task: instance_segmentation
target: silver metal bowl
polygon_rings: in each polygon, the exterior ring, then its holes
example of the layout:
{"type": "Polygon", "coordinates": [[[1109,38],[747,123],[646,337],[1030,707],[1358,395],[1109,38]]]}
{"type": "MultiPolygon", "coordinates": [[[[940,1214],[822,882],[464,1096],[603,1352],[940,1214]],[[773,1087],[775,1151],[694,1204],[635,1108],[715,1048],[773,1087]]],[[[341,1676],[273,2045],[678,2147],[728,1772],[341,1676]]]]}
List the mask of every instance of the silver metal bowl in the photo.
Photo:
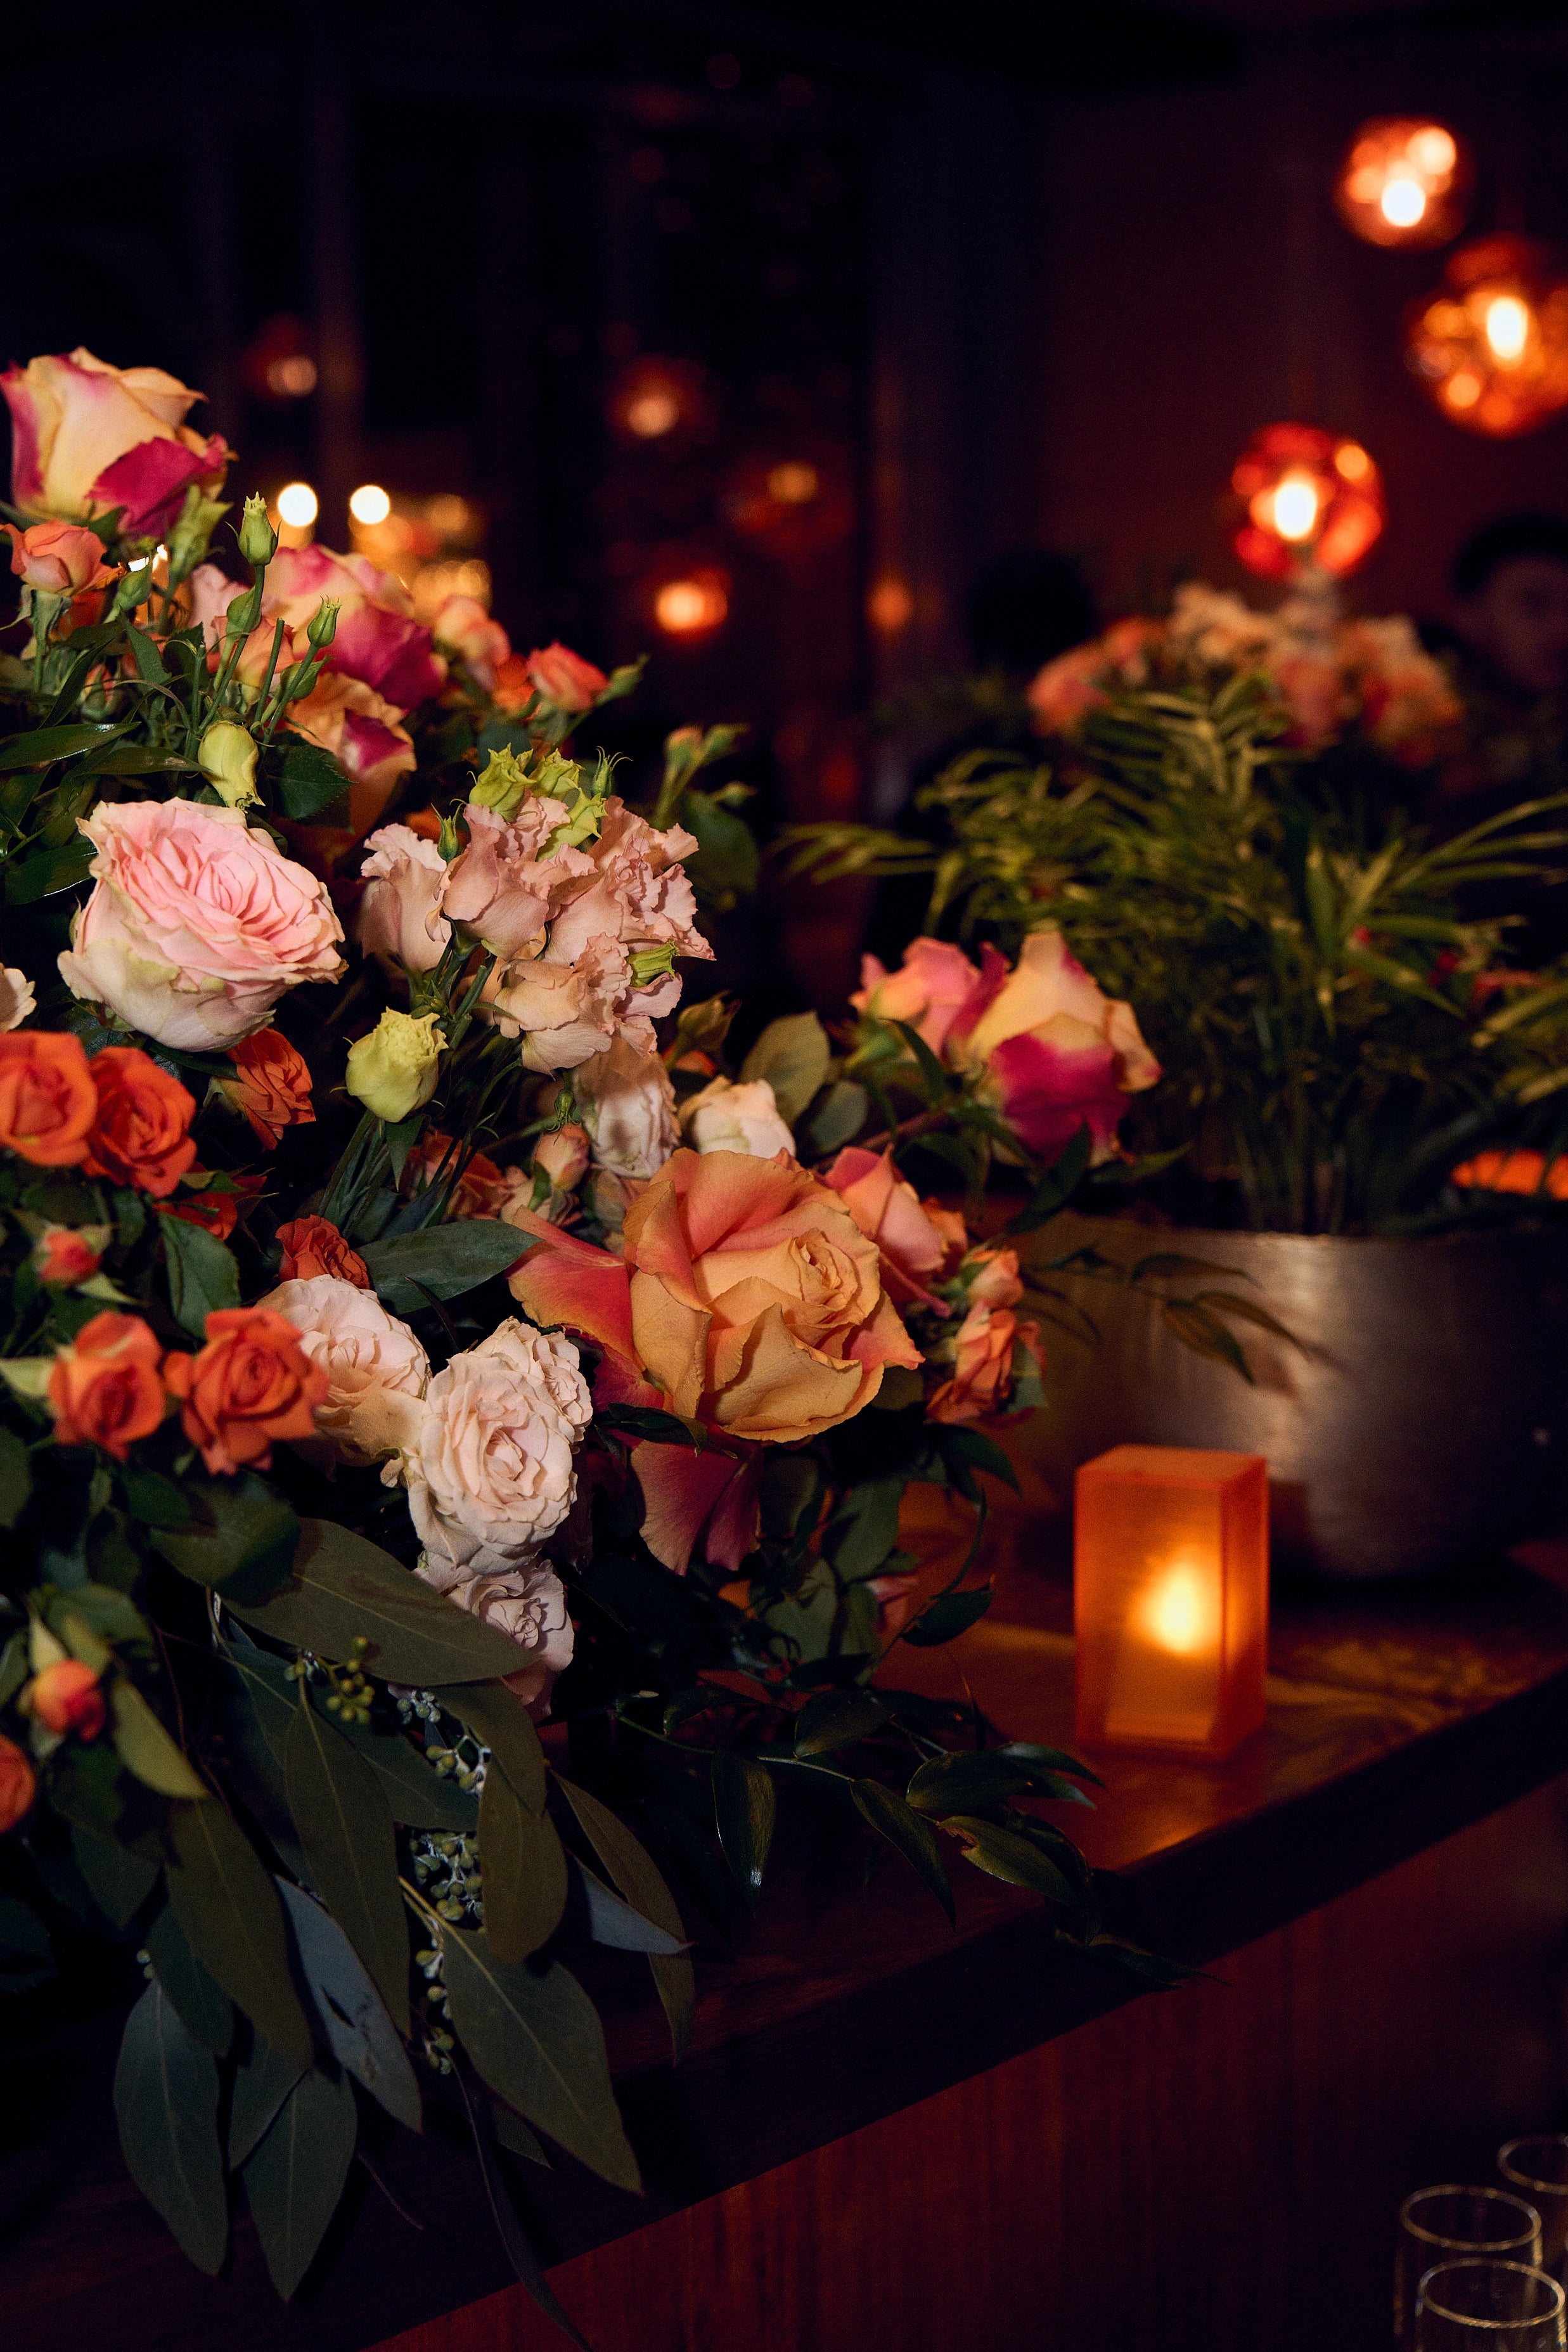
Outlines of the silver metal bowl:
{"type": "Polygon", "coordinates": [[[1414,1239],[1328,1238],[1150,1229],[1111,1219],[1058,1218],[1040,1239],[1052,1256],[1087,1243],[1123,1265],[1153,1250],[1178,1252],[1231,1271],[1213,1283],[1266,1306],[1301,1343],[1294,1348],[1245,1324],[1235,1324],[1257,1384],[1183,1345],[1146,1300],[1093,1279],[1053,1276],[1100,1326],[1099,1344],[1082,1345],[1049,1329],[1048,1408],[1018,1435],[1033,1465],[1064,1496],[1077,1465],[1123,1442],[1230,1449],[1263,1454],[1270,1465],[1272,1552],[1281,1562],[1345,1580],[1441,1570],[1482,1560],[1568,1517],[1568,1234],[1503,1232],[1414,1239]]]}

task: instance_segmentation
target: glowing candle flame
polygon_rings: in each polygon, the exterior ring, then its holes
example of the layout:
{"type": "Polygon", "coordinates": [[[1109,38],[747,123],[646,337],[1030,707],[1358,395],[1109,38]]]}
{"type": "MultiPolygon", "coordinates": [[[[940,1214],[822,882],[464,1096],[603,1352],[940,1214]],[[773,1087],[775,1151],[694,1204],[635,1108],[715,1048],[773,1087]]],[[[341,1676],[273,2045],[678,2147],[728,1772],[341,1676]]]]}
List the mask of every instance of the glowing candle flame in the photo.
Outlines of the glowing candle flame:
{"type": "Polygon", "coordinates": [[[1273,524],[1280,537],[1295,544],[1311,539],[1317,523],[1320,506],[1319,493],[1314,483],[1304,475],[1286,476],[1276,488],[1273,499],[1273,524]]]}
{"type": "Polygon", "coordinates": [[[313,488],[306,482],[293,482],[285,486],[278,493],[277,503],[277,512],[282,521],[292,528],[303,529],[314,522],[319,512],[319,501],[313,488]]]}
{"type": "Polygon", "coordinates": [[[378,485],[365,483],[355,489],[349,499],[350,514],[361,524],[372,527],[385,522],[392,511],[392,500],[386,490],[378,485]]]}
{"type": "Polygon", "coordinates": [[[1396,176],[1386,181],[1379,198],[1379,207],[1384,217],[1392,227],[1409,229],[1420,222],[1427,208],[1427,194],[1420,185],[1413,177],[1396,176]]]}
{"type": "Polygon", "coordinates": [[[1144,1595],[1136,1612],[1137,1630],[1155,1646],[1176,1656],[1191,1656],[1214,1646],[1218,1632],[1218,1595],[1212,1575],[1207,1577],[1199,1568],[1178,1559],[1167,1567],[1144,1595]]]}

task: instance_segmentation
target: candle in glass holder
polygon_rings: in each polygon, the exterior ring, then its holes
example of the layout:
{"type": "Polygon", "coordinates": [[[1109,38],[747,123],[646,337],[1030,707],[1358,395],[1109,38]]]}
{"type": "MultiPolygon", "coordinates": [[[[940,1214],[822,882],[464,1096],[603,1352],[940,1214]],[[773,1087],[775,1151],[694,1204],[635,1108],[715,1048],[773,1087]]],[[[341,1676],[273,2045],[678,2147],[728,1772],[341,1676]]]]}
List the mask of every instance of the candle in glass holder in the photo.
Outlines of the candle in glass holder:
{"type": "Polygon", "coordinates": [[[1077,1738],[1084,1745],[1127,1745],[1217,1758],[1227,1756],[1264,1722],[1268,1598],[1268,1487],[1264,1457],[1226,1452],[1129,1445],[1113,1449],[1078,1469],[1075,1494],[1075,1599],[1077,1738]]]}

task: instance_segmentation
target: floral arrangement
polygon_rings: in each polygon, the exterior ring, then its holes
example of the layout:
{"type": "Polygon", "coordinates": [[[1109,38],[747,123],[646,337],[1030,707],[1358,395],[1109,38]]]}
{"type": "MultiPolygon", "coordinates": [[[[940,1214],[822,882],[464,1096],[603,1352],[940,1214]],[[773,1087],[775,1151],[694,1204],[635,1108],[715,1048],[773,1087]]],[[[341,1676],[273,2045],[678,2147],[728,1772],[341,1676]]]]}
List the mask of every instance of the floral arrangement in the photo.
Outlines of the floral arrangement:
{"type": "Polygon", "coordinates": [[[579,1958],[592,1941],[648,1958],[678,2057],[693,2016],[692,1906],[727,1937],[761,1894],[777,1816],[801,1785],[849,1838],[892,1849],[951,1913],[954,1856],[1041,1898],[1074,1951],[1168,1980],[1105,1916],[1108,1891],[1050,1814],[1090,1776],[1069,1757],[1000,1739],[972,1711],[899,1688],[898,1649],[947,1642],[984,1613],[985,1479],[1012,1475],[986,1424],[1038,1401],[1043,1354],[1015,1240],[977,1225],[993,1162],[1010,1170],[1020,1235],[1050,1215],[1157,1073],[1129,1003],[1108,1002],[1047,928],[1008,961],[921,943],[900,974],[874,973],[835,1038],[810,1014],[774,1022],[736,1065],[724,999],[683,1004],[684,969],[710,957],[697,907],[743,888],[756,855],[729,793],[697,787],[735,731],[681,730],[642,808],[572,733],[631,683],[557,646],[521,657],[471,601],[419,625],[395,583],[352,557],[279,546],[260,499],[244,505],[235,579],[213,554],[228,452],[183,423],[196,395],[155,369],[113,370],[81,351],[5,376],[16,451],[9,536],[22,606],[0,674],[0,1263],[6,1299],[0,1432],[0,1969],[41,2000],[65,1956],[129,2005],[114,2095],[127,2164],[193,2261],[216,2273],[242,2193],[281,2294],[298,2287],[339,2202],[367,2098],[413,2129],[432,2103],[465,2116],[518,2270],[551,2310],[497,2151],[541,2158],[540,2134],[622,2188],[639,2180],[579,1958]],[[975,1539],[955,1569],[900,1546],[900,1503],[922,1482],[973,1509],[975,1539]],[[946,1167],[956,1199],[922,1198],[903,1170],[946,1167]]]}

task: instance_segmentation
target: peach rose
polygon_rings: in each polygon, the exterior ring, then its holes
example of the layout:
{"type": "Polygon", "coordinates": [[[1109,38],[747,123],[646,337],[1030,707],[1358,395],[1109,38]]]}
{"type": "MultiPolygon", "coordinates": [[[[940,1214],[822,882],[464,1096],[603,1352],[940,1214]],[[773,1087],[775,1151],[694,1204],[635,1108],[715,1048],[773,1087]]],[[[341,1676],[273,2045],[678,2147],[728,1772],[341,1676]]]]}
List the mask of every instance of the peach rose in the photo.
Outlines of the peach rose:
{"type": "Polygon", "coordinates": [[[940,1055],[957,1013],[969,997],[979,977],[974,965],[959,948],[949,942],[921,937],[906,947],[901,969],[891,974],[873,955],[862,957],[862,987],[849,1000],[856,1010],[884,1021],[902,1021],[913,1026],[934,1053],[940,1055]]]}
{"type": "Polygon", "coordinates": [[[329,1385],[326,1373],[304,1353],[297,1329],[283,1316],[262,1307],[214,1310],[205,1318],[206,1345],[195,1355],[171,1353],[163,1367],[165,1385],[183,1404],[183,1425],[188,1441],[199,1447],[209,1473],[231,1475],[250,1465],[263,1471],[270,1465],[272,1443],[312,1437],[316,1409],[326,1402],[329,1385]]]}
{"type": "Polygon", "coordinates": [[[1113,1156],[1117,1127],[1130,1096],[1158,1082],[1161,1067],[1144,1042],[1131,1004],[1108,999],[1069,951],[1060,930],[1048,926],[1027,936],[1016,967],[1009,974],[1003,958],[988,944],[982,951],[983,971],[948,1036],[949,1058],[967,1066],[985,1066],[991,1092],[1027,1150],[1040,1157],[1055,1157],[1088,1125],[1097,1161],[1113,1156]]]}
{"type": "Polygon", "coordinates": [[[164,1382],[159,1372],[164,1352],[151,1328],[139,1318],[110,1311],[95,1316],[78,1331],[71,1347],[57,1355],[45,1395],[54,1419],[56,1442],[65,1445],[94,1444],[123,1462],[132,1443],[155,1432],[164,1414],[164,1382]]]}
{"type": "Polygon", "coordinates": [[[314,1435],[292,1439],[296,1450],[325,1469],[335,1462],[364,1467],[413,1444],[430,1368],[425,1350],[411,1329],[383,1307],[373,1291],[323,1273],[309,1278],[287,1280],[258,1302],[258,1308],[286,1318],[298,1330],[300,1351],[327,1376],[328,1391],[316,1412],[314,1435]]]}
{"type": "Polygon", "coordinates": [[[455,1356],[430,1381],[416,1438],[402,1458],[411,1516],[427,1557],[420,1573],[444,1591],[470,1578],[516,1570],[560,1526],[576,1496],[573,1454],[591,1417],[591,1402],[572,1344],[510,1319],[475,1348],[455,1356]]]}
{"type": "Polygon", "coordinates": [[[103,544],[95,532],[83,527],[51,520],[32,526],[22,531],[10,522],[1,526],[12,539],[11,571],[29,586],[46,594],[74,595],[109,585],[120,577],[120,568],[108,565],[103,560],[103,544]]]}
{"type": "Polygon", "coordinates": [[[1018,1318],[1009,1307],[974,1304],[954,1339],[954,1372],[927,1401],[927,1418],[941,1423],[967,1423],[994,1414],[1006,1408],[1013,1391],[1015,1349],[1022,1345],[1043,1371],[1043,1358],[1036,1322],[1018,1318]]]}
{"type": "Polygon", "coordinates": [[[280,1278],[285,1282],[327,1275],[365,1289],[371,1288],[368,1269],[362,1258],[352,1249],[334,1223],[315,1214],[292,1220],[279,1227],[277,1237],[283,1253],[280,1278]]]}
{"type": "Polygon", "coordinates": [[[890,1297],[902,1304],[915,1300],[936,1305],[926,1286],[940,1272],[946,1254],[946,1241],[921,1203],[913,1187],[898,1175],[890,1151],[881,1155],[852,1145],[841,1150],[823,1179],[839,1194],[862,1232],[876,1244],[881,1259],[883,1285],[890,1297]]]}
{"type": "Polygon", "coordinates": [[[766,1079],[735,1082],[720,1075],[684,1104],[679,1118],[685,1139],[696,1152],[730,1151],[769,1160],[781,1151],[793,1160],[796,1147],[792,1131],[779,1113],[772,1085],[766,1079]]]}
{"type": "Polygon", "coordinates": [[[32,982],[20,968],[0,967],[0,1034],[18,1028],[36,1011],[36,994],[32,982]]]}
{"type": "Polygon", "coordinates": [[[33,1164],[54,1167],[80,1164],[87,1156],[88,1141],[97,1113],[97,1092],[80,1040],[68,1033],[13,1032],[0,1035],[0,1144],[33,1164]]]}
{"type": "Polygon", "coordinates": [[[220,435],[205,440],[183,423],[188,411],[203,396],[156,367],[116,369],[79,346],[68,354],[41,356],[0,376],[13,426],[12,500],[29,515],[77,520],[122,509],[121,531],[126,537],[162,538],[171,530],[193,482],[215,496],[231,454],[220,435]]]}
{"type": "Polygon", "coordinates": [[[624,1038],[617,1037],[609,1049],[579,1066],[572,1085],[595,1166],[623,1177],[641,1179],[652,1176],[667,1162],[679,1142],[673,1083],[659,1055],[641,1053],[624,1038]]]}
{"type": "Polygon", "coordinates": [[[100,803],[78,826],[93,844],[95,888],[72,922],[70,948],[59,957],[59,969],[73,994],[109,1006],[121,1020],[178,1051],[222,1051],[263,1024],[285,990],[305,982],[337,978],[345,968],[337,947],[343,934],[323,884],[302,866],[278,854],[266,833],[248,827],[242,812],[177,800],[100,803]]]}
{"type": "Polygon", "coordinates": [[[235,1080],[217,1082],[231,1106],[246,1118],[259,1141],[269,1150],[277,1146],[285,1129],[292,1125],[315,1123],[310,1069],[301,1055],[275,1026],[267,1025],[228,1049],[235,1070],[235,1080]]]}
{"type": "Polygon", "coordinates": [[[591,1159],[591,1139],[585,1127],[570,1121],[559,1129],[541,1136],[537,1142],[532,1163],[534,1170],[543,1174],[556,1192],[569,1192],[574,1190],[587,1171],[591,1159]]]}
{"type": "Polygon", "coordinates": [[[360,839],[376,824],[390,801],[401,777],[413,771],[418,759],[398,708],[361,679],[328,669],[319,677],[309,694],[287,706],[287,726],[335,759],[346,773],[350,834],[360,839]]]}
{"type": "Polygon", "coordinates": [[[16,1826],[30,1810],[37,1794],[36,1775],[24,1751],[12,1740],[0,1736],[0,1834],[16,1826]]]}
{"type": "Polygon", "coordinates": [[[57,1736],[72,1734],[89,1743],[100,1734],[107,1719],[107,1707],[96,1671],[85,1663],[69,1657],[45,1666],[22,1693],[22,1709],[57,1736]]]}
{"type": "Polygon", "coordinates": [[[803,1168],[729,1153],[701,1155],[683,1149],[642,1192],[625,1214],[623,1260],[562,1234],[537,1217],[519,1215],[517,1222],[541,1243],[508,1277],[513,1294],[539,1323],[568,1323],[643,1372],[681,1417],[696,1417],[735,1436],[780,1443],[813,1435],[852,1416],[876,1397],[887,1363],[916,1368],[922,1360],[882,1286],[878,1253],[833,1191],[803,1168]]]}
{"type": "Polygon", "coordinates": [[[450,594],[437,609],[432,627],[435,643],[460,656],[478,687],[486,694],[492,691],[500,665],[507,660],[511,650],[507,633],[476,598],[460,593],[450,594]]]}
{"type": "MultiPolygon", "coordinates": [[[[607,1050],[622,1031],[621,1010],[632,992],[629,958],[612,938],[591,940],[572,964],[527,958],[492,967],[481,991],[480,1010],[507,1038],[522,1038],[521,1059],[527,1068],[544,1074],[576,1067],[607,1050]]],[[[652,1022],[627,1022],[624,1031],[641,1051],[653,1051],[652,1022]]]]}
{"type": "Polygon", "coordinates": [[[592,664],[557,641],[545,648],[533,650],[525,657],[524,667],[529,686],[547,702],[561,712],[579,714],[588,710],[609,683],[607,676],[592,664]]]}
{"type": "Polygon", "coordinates": [[[448,869],[443,908],[448,917],[465,925],[492,951],[506,960],[521,956],[539,940],[550,915],[594,868],[591,856],[568,845],[549,852],[549,837],[570,818],[566,803],[547,795],[529,795],[508,822],[493,808],[471,800],[463,811],[468,836],[466,845],[448,869]]]}
{"type": "Polygon", "coordinates": [[[366,886],[361,904],[358,935],[361,947],[412,973],[434,971],[450,941],[453,929],[442,910],[447,882],[448,868],[437,846],[400,824],[372,833],[365,845],[369,854],[360,870],[366,886]]]}
{"type": "Polygon", "coordinates": [[[434,652],[430,630],[413,619],[411,597],[393,573],[380,572],[364,555],[340,555],[316,541],[303,548],[280,548],[268,568],[263,595],[263,616],[269,622],[280,614],[290,628],[304,628],[324,597],[339,601],[337,626],[328,656],[329,668],[362,683],[401,713],[441,693],[445,681],[445,665],[434,652]]]}
{"type": "Polygon", "coordinates": [[[467,1576],[447,1584],[439,1581],[439,1563],[434,1569],[428,1553],[417,1573],[456,1604],[490,1625],[515,1643],[528,1662],[501,1678],[537,1721],[548,1716],[550,1691],[559,1674],[570,1663],[574,1645],[574,1631],[561,1582],[546,1561],[536,1558],[505,1570],[467,1576]]]}
{"type": "Polygon", "coordinates": [[[159,1198],[170,1193],[196,1159],[196,1145],[188,1131],[197,1106],[190,1091],[138,1047],[106,1047],[93,1056],[89,1066],[98,1092],[98,1108],[84,1164],[85,1172],[117,1185],[133,1187],[159,1198]]]}
{"type": "Polygon", "coordinates": [[[959,1279],[964,1282],[970,1305],[1009,1308],[1017,1305],[1024,1292],[1016,1250],[992,1245],[972,1252],[959,1269],[959,1279]]]}

